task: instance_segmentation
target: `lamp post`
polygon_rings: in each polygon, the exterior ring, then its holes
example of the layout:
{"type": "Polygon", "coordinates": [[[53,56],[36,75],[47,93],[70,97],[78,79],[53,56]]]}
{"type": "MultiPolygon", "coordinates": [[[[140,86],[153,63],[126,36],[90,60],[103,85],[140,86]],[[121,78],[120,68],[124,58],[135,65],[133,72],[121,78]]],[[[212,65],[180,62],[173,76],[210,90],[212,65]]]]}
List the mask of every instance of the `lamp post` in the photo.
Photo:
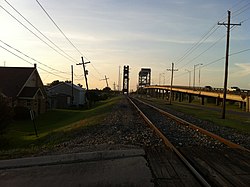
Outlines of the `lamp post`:
{"type": "Polygon", "coordinates": [[[199,88],[201,89],[200,85],[201,73],[201,66],[204,64],[200,64],[199,69],[199,88]]]}
{"type": "Polygon", "coordinates": [[[195,64],[194,67],[194,73],[193,84],[193,88],[195,91],[195,70],[197,66],[204,65],[200,63],[199,64],[195,64]]]}
{"type": "Polygon", "coordinates": [[[189,75],[189,89],[191,86],[191,71],[187,69],[184,70],[187,71],[189,75]]]}

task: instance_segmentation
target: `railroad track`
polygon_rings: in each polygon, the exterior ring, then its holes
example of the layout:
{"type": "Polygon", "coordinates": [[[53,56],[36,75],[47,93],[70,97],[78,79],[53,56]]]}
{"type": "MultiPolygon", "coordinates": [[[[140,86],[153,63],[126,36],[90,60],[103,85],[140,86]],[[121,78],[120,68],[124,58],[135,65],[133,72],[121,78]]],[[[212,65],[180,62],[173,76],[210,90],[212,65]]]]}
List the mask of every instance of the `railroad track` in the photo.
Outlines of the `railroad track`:
{"type": "Polygon", "coordinates": [[[250,186],[250,151],[242,146],[238,145],[210,132],[183,120],[156,107],[134,98],[129,98],[130,102],[135,106],[144,119],[163,141],[165,145],[178,155],[182,162],[188,167],[203,186],[250,186]]]}

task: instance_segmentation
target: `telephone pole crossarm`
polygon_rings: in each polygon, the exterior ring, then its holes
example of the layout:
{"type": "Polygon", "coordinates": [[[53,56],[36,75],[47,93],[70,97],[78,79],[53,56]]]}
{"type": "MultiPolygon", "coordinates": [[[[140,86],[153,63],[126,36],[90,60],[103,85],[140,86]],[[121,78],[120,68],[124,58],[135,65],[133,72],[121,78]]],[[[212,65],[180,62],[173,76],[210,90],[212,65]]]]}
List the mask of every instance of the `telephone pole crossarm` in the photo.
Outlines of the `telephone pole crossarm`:
{"type": "MultiPolygon", "coordinates": [[[[223,23],[218,22],[218,25],[221,25],[228,26],[228,23],[222,22],[223,23]]],[[[230,26],[241,26],[241,23],[237,24],[231,24],[230,22],[230,26]]]]}

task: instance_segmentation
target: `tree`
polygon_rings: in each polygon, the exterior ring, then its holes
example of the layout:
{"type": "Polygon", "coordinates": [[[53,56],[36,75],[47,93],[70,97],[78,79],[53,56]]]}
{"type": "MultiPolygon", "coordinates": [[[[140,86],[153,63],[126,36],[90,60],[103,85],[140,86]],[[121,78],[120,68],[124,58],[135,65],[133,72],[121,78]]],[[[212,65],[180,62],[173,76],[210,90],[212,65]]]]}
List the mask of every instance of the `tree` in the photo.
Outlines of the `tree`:
{"type": "Polygon", "coordinates": [[[110,87],[106,87],[102,89],[104,90],[103,91],[107,92],[111,91],[111,88],[110,87]]]}
{"type": "Polygon", "coordinates": [[[56,80],[51,83],[46,84],[50,87],[52,87],[57,85],[61,83],[59,80],[56,80]]]}

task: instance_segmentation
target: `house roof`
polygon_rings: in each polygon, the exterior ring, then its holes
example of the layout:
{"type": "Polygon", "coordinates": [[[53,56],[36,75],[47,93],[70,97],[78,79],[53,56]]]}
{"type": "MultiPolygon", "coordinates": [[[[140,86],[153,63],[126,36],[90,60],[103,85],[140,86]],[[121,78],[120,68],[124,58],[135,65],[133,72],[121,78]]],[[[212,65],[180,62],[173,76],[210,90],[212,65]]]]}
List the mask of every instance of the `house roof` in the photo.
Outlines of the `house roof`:
{"type": "Polygon", "coordinates": [[[0,92],[9,97],[16,97],[17,95],[23,87],[26,82],[30,76],[36,68],[34,67],[0,67],[0,92]]]}
{"type": "MultiPolygon", "coordinates": [[[[74,90],[75,89],[81,91],[86,90],[82,88],[81,87],[74,84],[73,85],[74,90]]],[[[71,83],[68,83],[64,82],[67,86],[71,87],[72,85],[71,83]]]]}
{"type": "MultiPolygon", "coordinates": [[[[63,85],[65,85],[71,88],[72,86],[72,84],[70,83],[62,82],[50,88],[48,88],[48,91],[52,90],[63,85]]],[[[84,91],[86,89],[84,89],[79,86],[73,84],[73,88],[80,91],[84,91]]]]}

